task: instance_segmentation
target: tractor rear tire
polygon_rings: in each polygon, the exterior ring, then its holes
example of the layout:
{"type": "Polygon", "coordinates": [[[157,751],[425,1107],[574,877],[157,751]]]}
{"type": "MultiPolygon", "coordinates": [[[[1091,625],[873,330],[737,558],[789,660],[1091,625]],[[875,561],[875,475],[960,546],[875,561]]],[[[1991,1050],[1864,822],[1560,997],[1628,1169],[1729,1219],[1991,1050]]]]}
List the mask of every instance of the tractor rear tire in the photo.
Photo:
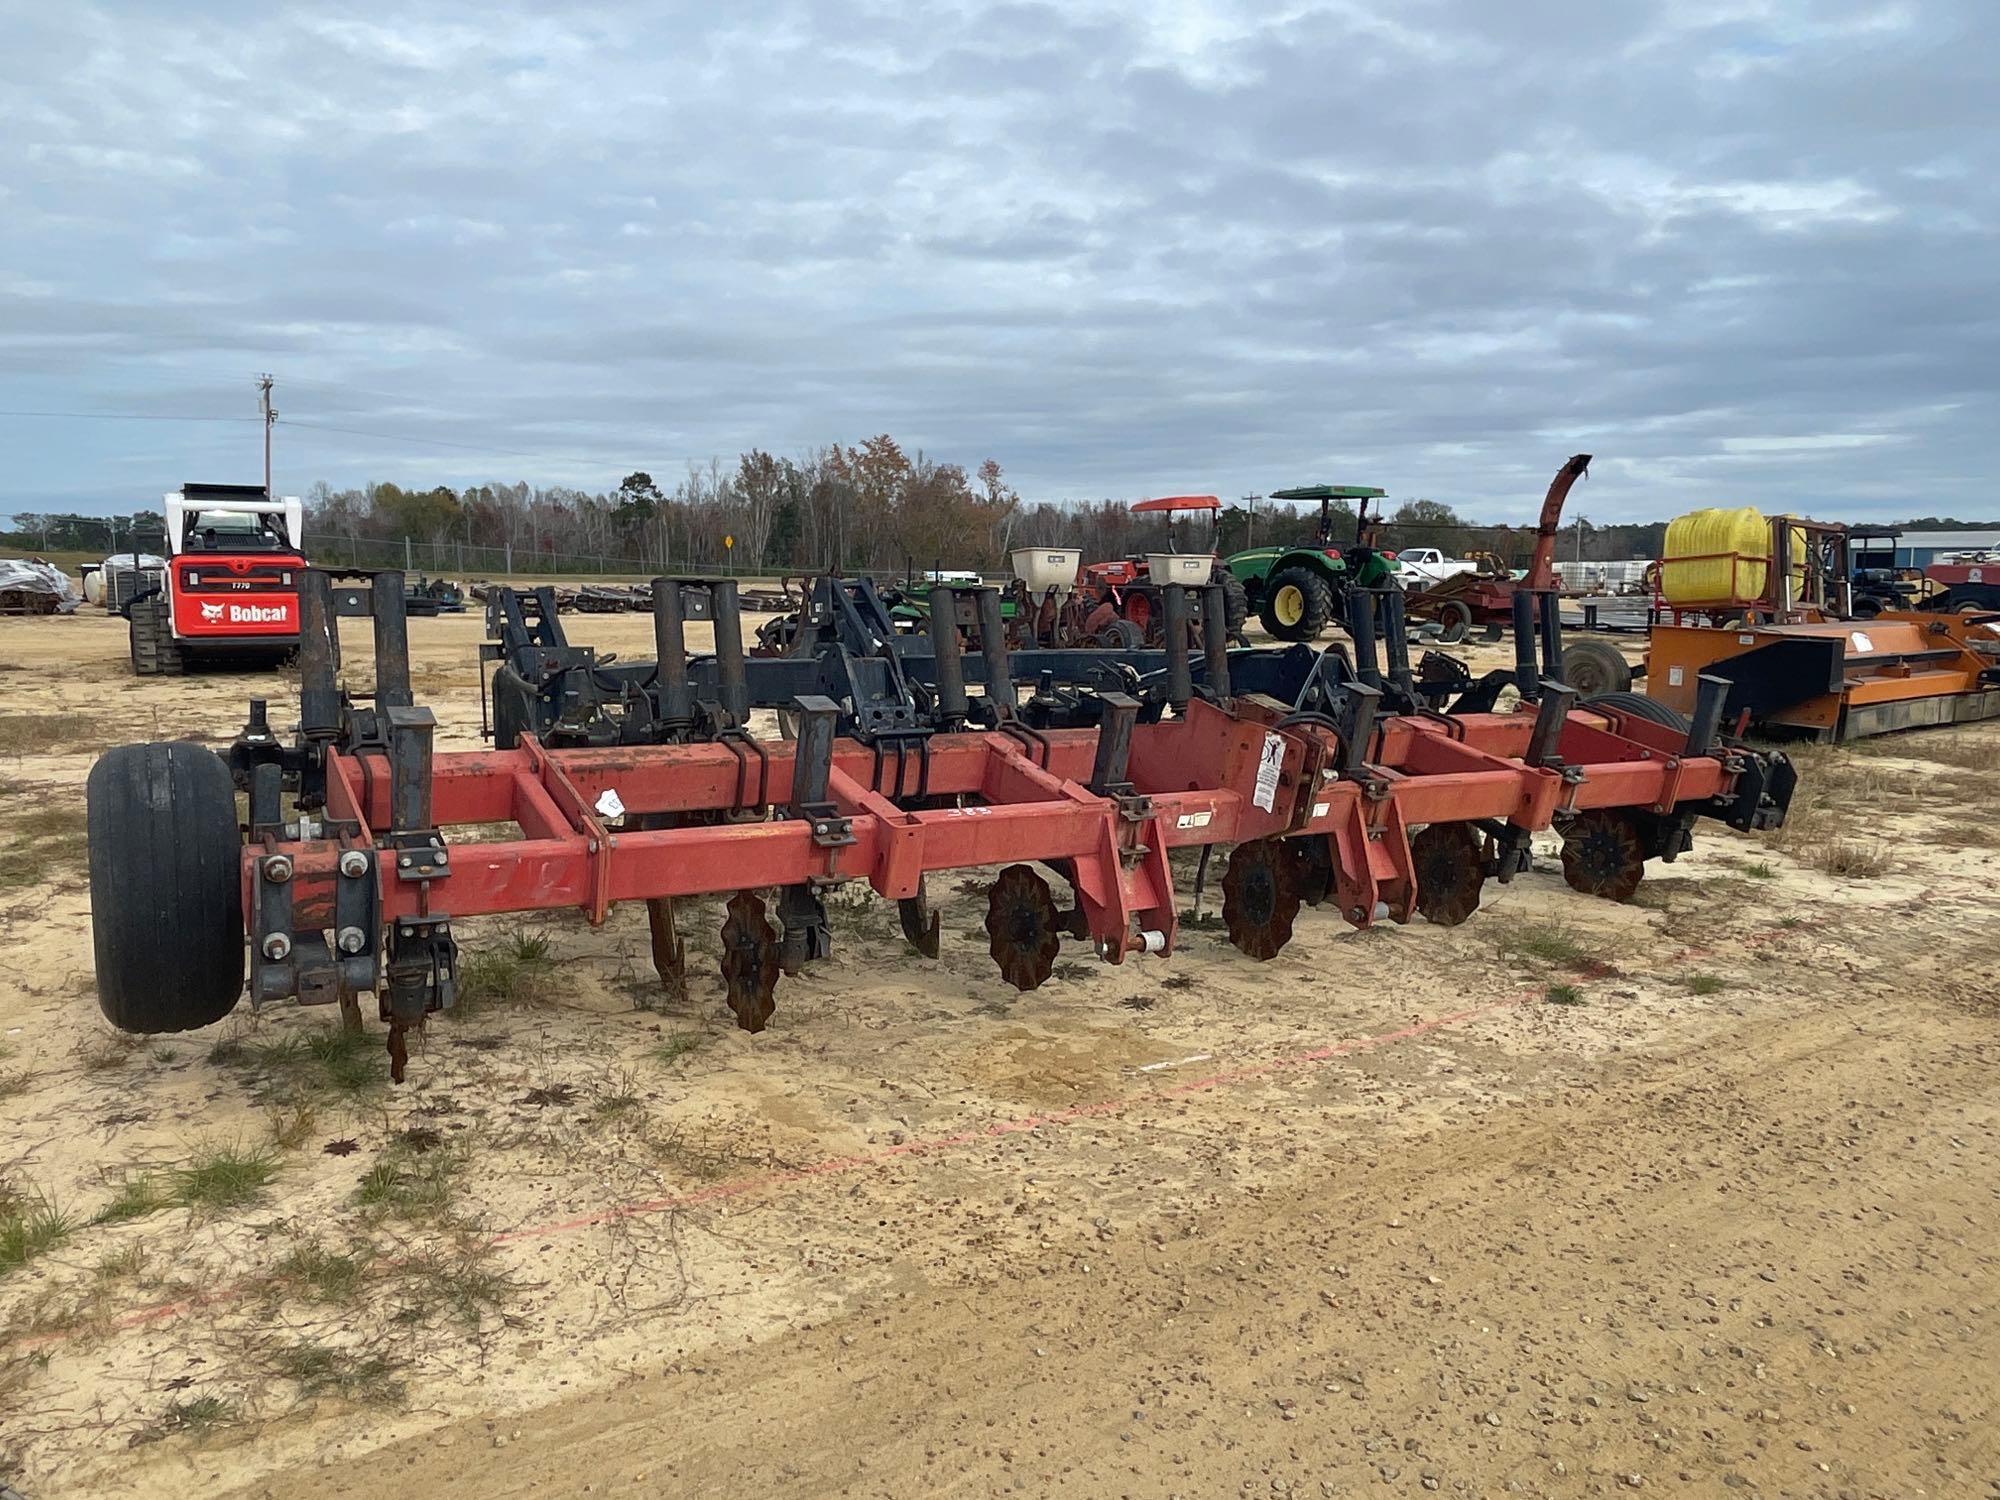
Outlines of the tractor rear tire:
{"type": "Polygon", "coordinates": [[[1691,721],[1678,711],[1642,693],[1631,691],[1614,691],[1583,697],[1579,706],[1619,713],[1674,729],[1684,735],[1691,733],[1691,721]]]}
{"type": "Polygon", "coordinates": [[[1243,582],[1225,567],[1219,565],[1212,571],[1211,582],[1221,586],[1224,595],[1226,634],[1233,639],[1241,635],[1249,619],[1250,608],[1247,590],[1243,582]]]}
{"type": "Polygon", "coordinates": [[[1308,567],[1296,566],[1279,571],[1268,581],[1259,621],[1267,633],[1277,639],[1289,642],[1310,642],[1324,632],[1333,617],[1334,599],[1332,588],[1326,579],[1308,567]]]}
{"type": "Polygon", "coordinates": [[[135,675],[145,676],[168,675],[184,675],[186,662],[183,645],[172,634],[165,594],[155,593],[132,603],[129,608],[129,649],[135,675]]]}
{"type": "Polygon", "coordinates": [[[1436,606],[1435,616],[1441,627],[1439,641],[1444,644],[1456,644],[1464,641],[1473,622],[1472,610],[1463,600],[1447,599],[1436,606]]]}
{"type": "Polygon", "coordinates": [[[240,885],[241,846],[233,782],[224,761],[208,748],[183,741],[114,747],[98,759],[87,779],[87,830],[95,966],[100,1008],[119,1030],[145,1035],[189,1030],[219,1021],[233,1009],[244,987],[245,947],[240,885]]]}
{"type": "Polygon", "coordinates": [[[1560,661],[1562,681],[1577,691],[1583,700],[1606,694],[1621,694],[1629,692],[1633,680],[1630,666],[1615,646],[1602,640],[1578,640],[1564,648],[1560,661]]]}

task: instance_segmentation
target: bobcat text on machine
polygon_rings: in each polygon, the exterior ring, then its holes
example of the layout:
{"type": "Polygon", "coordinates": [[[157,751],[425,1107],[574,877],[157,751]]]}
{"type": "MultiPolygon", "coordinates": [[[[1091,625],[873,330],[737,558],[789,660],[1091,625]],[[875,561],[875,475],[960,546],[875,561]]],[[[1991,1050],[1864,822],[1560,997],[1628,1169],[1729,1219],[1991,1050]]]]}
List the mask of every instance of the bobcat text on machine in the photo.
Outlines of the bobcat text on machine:
{"type": "Polygon", "coordinates": [[[299,582],[307,565],[302,553],[303,508],[298,497],[272,498],[263,486],[188,483],[164,496],[166,565],[155,587],[137,593],[126,606],[132,666],[137,675],[182,675],[212,658],[274,663],[297,651],[300,627],[299,582]]]}

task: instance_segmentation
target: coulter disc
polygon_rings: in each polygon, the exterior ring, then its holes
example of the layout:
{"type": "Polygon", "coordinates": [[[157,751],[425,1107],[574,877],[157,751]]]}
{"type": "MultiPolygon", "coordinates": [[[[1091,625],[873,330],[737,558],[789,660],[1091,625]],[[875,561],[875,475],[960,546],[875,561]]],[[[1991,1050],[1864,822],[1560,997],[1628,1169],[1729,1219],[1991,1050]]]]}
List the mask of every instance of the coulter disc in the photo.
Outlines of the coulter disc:
{"type": "Polygon", "coordinates": [[[1481,842],[1474,829],[1463,823],[1431,823],[1410,841],[1417,891],[1417,909],[1431,924],[1455,927],[1477,910],[1485,877],[1481,842]]]}
{"type": "Polygon", "coordinates": [[[740,891],[728,902],[722,932],[721,972],[727,987],[727,1000],[740,1028],[754,1033],[763,1030],[775,1008],[774,993],[779,971],[778,934],[769,921],[763,900],[748,890],[740,891]]]}
{"type": "Polygon", "coordinates": [[[1629,817],[1614,809],[1599,809],[1579,814],[1564,832],[1562,862],[1566,882],[1576,890],[1622,903],[1631,900],[1644,874],[1644,846],[1629,817]]]}
{"type": "Polygon", "coordinates": [[[1242,952],[1260,961],[1271,959],[1290,941],[1301,897],[1295,873],[1295,857],[1280,838],[1264,838],[1237,845],[1232,851],[1223,883],[1224,898],[1223,917],[1231,942],[1242,952]]]}
{"type": "Polygon", "coordinates": [[[1027,865],[1017,863],[1004,869],[991,888],[985,926],[990,938],[989,951],[1006,981],[1020,991],[1035,990],[1050,976],[1060,945],[1062,925],[1048,884],[1027,865]]]}
{"type": "Polygon", "coordinates": [[[1335,881],[1333,842],[1331,835],[1311,834],[1284,840],[1293,858],[1293,874],[1300,900],[1309,906],[1318,907],[1332,893],[1335,881]]]}

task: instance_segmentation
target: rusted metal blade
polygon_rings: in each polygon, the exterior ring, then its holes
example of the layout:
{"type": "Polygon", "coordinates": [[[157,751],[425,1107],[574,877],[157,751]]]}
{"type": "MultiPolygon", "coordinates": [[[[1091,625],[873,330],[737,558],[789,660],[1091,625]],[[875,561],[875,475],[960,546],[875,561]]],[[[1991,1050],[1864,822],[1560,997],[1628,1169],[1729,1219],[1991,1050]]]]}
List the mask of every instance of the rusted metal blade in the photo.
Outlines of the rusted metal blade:
{"type": "Polygon", "coordinates": [[[1061,922],[1048,884],[1027,865],[1017,864],[1004,869],[989,892],[989,908],[985,924],[989,937],[989,952],[1000,969],[1002,977],[1019,991],[1035,990],[1050,976],[1060,946],[1061,922]]]}
{"type": "Polygon", "coordinates": [[[390,1075],[393,1082],[399,1084],[404,1081],[407,1062],[406,1023],[401,1017],[391,1017],[386,1042],[386,1047],[390,1060],[390,1075]]]}
{"type": "Polygon", "coordinates": [[[654,898],[647,901],[652,957],[665,995],[674,1002],[683,999],[686,993],[685,948],[677,934],[673,898],[654,898]]]}
{"type": "Polygon", "coordinates": [[[1300,900],[1308,906],[1318,907],[1334,889],[1335,875],[1331,835],[1312,834],[1284,840],[1293,860],[1293,874],[1300,900]]]}
{"type": "Polygon", "coordinates": [[[1615,809],[1599,809],[1579,814],[1564,831],[1562,861],[1566,882],[1577,891],[1620,902],[1630,901],[1644,876],[1645,846],[1628,813],[1615,809]]]}
{"type": "Polygon", "coordinates": [[[917,892],[913,897],[898,899],[898,912],[902,930],[907,941],[923,956],[934,959],[940,956],[940,918],[935,909],[929,905],[926,886],[920,879],[917,892]]]}
{"type": "Polygon", "coordinates": [[[1417,889],[1416,909],[1434,925],[1456,926],[1477,911],[1485,877],[1483,853],[1479,837],[1470,826],[1462,823],[1431,823],[1411,840],[1411,853],[1417,889]]]}
{"type": "Polygon", "coordinates": [[[777,932],[768,919],[763,899],[748,890],[740,892],[727,903],[722,933],[721,971],[727,987],[727,1002],[735,1014],[740,1028],[755,1033],[764,1029],[775,1008],[774,993],[779,971],[777,932]]]}
{"type": "Polygon", "coordinates": [[[1240,951],[1261,962],[1272,958],[1290,941],[1300,902],[1294,856],[1281,839],[1269,838],[1241,844],[1232,849],[1223,882],[1223,919],[1231,941],[1240,951]]]}

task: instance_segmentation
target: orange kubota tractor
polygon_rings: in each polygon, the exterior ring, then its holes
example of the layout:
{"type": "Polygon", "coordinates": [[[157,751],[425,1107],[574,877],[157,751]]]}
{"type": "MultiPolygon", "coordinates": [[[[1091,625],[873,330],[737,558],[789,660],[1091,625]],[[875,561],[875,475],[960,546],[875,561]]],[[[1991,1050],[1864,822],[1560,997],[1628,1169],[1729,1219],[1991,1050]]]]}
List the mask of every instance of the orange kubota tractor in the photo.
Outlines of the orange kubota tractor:
{"type": "Polygon", "coordinates": [[[1130,508],[1134,513],[1169,515],[1168,551],[1082,565],[1077,573],[1074,588],[1048,587],[1038,591],[1024,579],[1016,583],[1014,606],[1015,633],[1022,643],[1045,646],[1101,646],[1127,650],[1160,643],[1164,617],[1160,587],[1169,582],[1197,588],[1213,582],[1224,589],[1228,635],[1239,637],[1249,614],[1243,586],[1216,558],[1212,550],[1182,552],[1176,544],[1171,517],[1187,511],[1215,516],[1221,502],[1214,495],[1176,495],[1137,501],[1130,508]]]}

